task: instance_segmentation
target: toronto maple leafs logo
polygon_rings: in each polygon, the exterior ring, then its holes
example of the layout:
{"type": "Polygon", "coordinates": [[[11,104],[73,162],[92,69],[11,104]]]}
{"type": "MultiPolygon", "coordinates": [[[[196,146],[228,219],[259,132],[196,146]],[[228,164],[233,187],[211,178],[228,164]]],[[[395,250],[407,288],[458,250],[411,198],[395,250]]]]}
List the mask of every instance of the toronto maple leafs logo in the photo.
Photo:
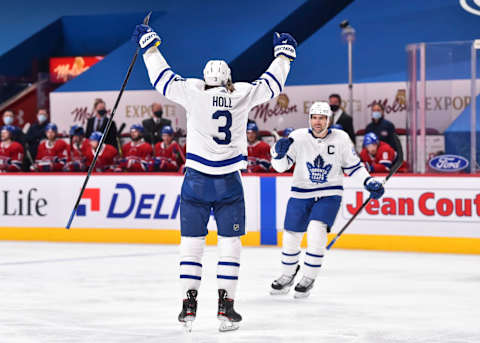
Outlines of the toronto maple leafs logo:
{"type": "Polygon", "coordinates": [[[332,168],[332,165],[330,164],[325,165],[325,162],[321,155],[318,155],[315,159],[313,165],[309,162],[307,162],[307,166],[310,176],[309,175],[311,182],[316,183],[325,183],[329,180],[327,180],[328,175],[332,168]]]}

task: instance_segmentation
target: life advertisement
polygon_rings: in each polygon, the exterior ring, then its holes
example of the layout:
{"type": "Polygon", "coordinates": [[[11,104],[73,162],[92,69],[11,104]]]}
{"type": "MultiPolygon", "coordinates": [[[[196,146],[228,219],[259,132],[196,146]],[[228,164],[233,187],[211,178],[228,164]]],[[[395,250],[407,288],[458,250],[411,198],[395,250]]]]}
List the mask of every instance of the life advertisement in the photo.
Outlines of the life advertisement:
{"type": "MultiPolygon", "coordinates": [[[[180,229],[180,193],[183,177],[176,175],[106,175],[98,174],[91,177],[80,203],[72,228],[145,229],[180,229]]],[[[4,176],[0,176],[0,212],[2,220],[0,227],[38,227],[61,228],[65,226],[84,180],[84,175],[40,175],[4,176]]],[[[249,230],[259,231],[258,210],[259,206],[258,191],[258,178],[244,178],[247,219],[247,226],[249,230]]],[[[215,220],[211,215],[209,229],[216,229],[215,220]]]]}
{"type": "MultiPolygon", "coordinates": [[[[314,101],[322,100],[327,101],[330,94],[337,93],[343,98],[342,105],[345,109],[349,109],[348,96],[348,88],[346,84],[287,86],[280,96],[265,103],[254,107],[249,114],[249,118],[256,121],[261,130],[282,130],[288,127],[299,128],[308,126],[308,112],[311,105],[314,101]]],[[[371,120],[372,107],[374,103],[381,103],[385,108],[385,117],[394,123],[397,128],[405,128],[407,115],[407,94],[405,82],[355,83],[353,105],[355,130],[364,129],[371,120]]],[[[426,95],[427,127],[443,132],[470,103],[470,80],[440,80],[429,81],[426,95]]],[[[96,98],[103,98],[106,102],[108,111],[111,111],[118,95],[118,91],[66,92],[55,91],[50,94],[50,98],[52,121],[58,125],[61,131],[67,132],[71,125],[76,124],[85,125],[87,119],[93,115],[93,103],[96,98]]],[[[117,124],[126,123],[127,127],[152,116],[151,104],[155,102],[161,103],[164,107],[163,116],[171,121],[175,129],[179,128],[186,129],[185,108],[167,99],[155,90],[141,90],[139,91],[125,91],[119,104],[115,117],[117,124]]]]}

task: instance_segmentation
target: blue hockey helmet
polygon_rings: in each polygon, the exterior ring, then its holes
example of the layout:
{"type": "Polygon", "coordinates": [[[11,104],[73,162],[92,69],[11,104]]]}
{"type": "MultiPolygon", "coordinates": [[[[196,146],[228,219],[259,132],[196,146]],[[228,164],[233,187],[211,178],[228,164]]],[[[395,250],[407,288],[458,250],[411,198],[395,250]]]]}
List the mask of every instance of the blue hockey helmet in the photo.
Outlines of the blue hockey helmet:
{"type": "Polygon", "coordinates": [[[130,130],[134,130],[138,131],[138,132],[143,134],[144,130],[143,126],[139,124],[133,124],[130,129],[130,130]]]}
{"type": "Polygon", "coordinates": [[[4,125],[6,126],[2,126],[0,131],[6,130],[6,131],[10,132],[11,136],[12,135],[15,133],[16,129],[16,127],[12,125],[4,125]]]}
{"type": "Polygon", "coordinates": [[[93,132],[90,136],[89,139],[93,141],[100,141],[103,135],[101,132],[97,131],[93,132]]]}
{"type": "Polygon", "coordinates": [[[370,132],[365,134],[363,142],[363,146],[365,147],[371,144],[378,144],[379,142],[378,138],[376,134],[372,132],[370,132]]]}
{"type": "Polygon", "coordinates": [[[173,135],[174,133],[174,131],[172,127],[168,125],[163,127],[161,133],[164,134],[173,135]]]}
{"type": "Polygon", "coordinates": [[[247,132],[250,131],[258,132],[258,127],[256,123],[255,122],[251,122],[247,124],[247,132]]]}
{"type": "Polygon", "coordinates": [[[53,132],[58,132],[58,129],[56,124],[52,123],[48,123],[45,127],[45,132],[49,131],[50,130],[55,131],[53,132]]]}
{"type": "Polygon", "coordinates": [[[70,136],[84,136],[84,131],[83,127],[82,127],[78,125],[73,125],[70,129],[70,133],[69,131],[70,136]]]}
{"type": "Polygon", "coordinates": [[[288,127],[290,128],[285,128],[283,131],[283,137],[288,137],[290,133],[294,131],[294,128],[288,127]]]}

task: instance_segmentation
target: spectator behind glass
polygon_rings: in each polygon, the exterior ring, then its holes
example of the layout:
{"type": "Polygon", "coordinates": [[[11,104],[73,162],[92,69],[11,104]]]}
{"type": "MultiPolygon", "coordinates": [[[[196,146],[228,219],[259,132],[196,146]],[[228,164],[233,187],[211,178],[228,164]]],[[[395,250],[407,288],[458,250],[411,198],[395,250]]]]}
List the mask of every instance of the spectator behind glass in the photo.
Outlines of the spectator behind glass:
{"type": "MultiPolygon", "coordinates": [[[[86,136],[89,137],[93,132],[97,131],[103,133],[107,125],[108,121],[106,106],[105,102],[101,98],[96,98],[94,104],[94,112],[92,117],[88,119],[86,129],[86,136]]],[[[113,121],[107,136],[104,143],[114,146],[118,151],[117,136],[117,129],[115,121],[113,121]]]]}
{"type": "Polygon", "coordinates": [[[141,172],[148,171],[151,166],[153,151],[152,146],[144,141],[142,137],[144,130],[142,125],[138,124],[131,125],[130,131],[131,141],[127,143],[122,146],[123,156],[120,166],[124,171],[131,172],[141,172]]]}
{"type": "Polygon", "coordinates": [[[0,172],[18,172],[22,170],[22,163],[24,155],[24,150],[21,144],[17,142],[13,141],[12,136],[16,129],[11,125],[6,125],[0,128],[0,136],[1,140],[0,145],[0,172]]]}
{"type": "Polygon", "coordinates": [[[48,113],[46,109],[40,108],[37,112],[37,120],[28,130],[26,136],[26,141],[28,145],[28,150],[33,160],[35,160],[39,144],[41,140],[45,139],[45,130],[48,123],[49,123],[48,118],[48,113]]]}
{"type": "Polygon", "coordinates": [[[252,173],[265,172],[269,172],[270,168],[270,162],[271,158],[270,153],[270,147],[267,143],[262,141],[258,139],[258,126],[254,123],[248,123],[247,126],[248,155],[248,161],[247,172],[252,173]]]}
{"type": "Polygon", "coordinates": [[[332,113],[332,120],[331,125],[340,124],[343,129],[349,136],[352,142],[355,144],[355,135],[353,125],[353,121],[352,117],[342,110],[341,105],[341,98],[339,94],[331,94],[329,97],[329,103],[332,113]]]}
{"type": "Polygon", "coordinates": [[[58,130],[56,124],[50,123],[46,126],[45,131],[46,139],[41,141],[38,147],[35,163],[30,167],[32,171],[45,172],[57,172],[63,170],[68,160],[68,144],[62,139],[57,139],[57,134],[58,130]]]}
{"type": "MultiPolygon", "coordinates": [[[[121,171],[121,169],[117,167],[116,162],[118,152],[116,148],[109,144],[103,144],[96,162],[94,170],[97,172],[114,172],[121,171]]],[[[101,132],[95,131],[89,137],[88,141],[90,146],[85,152],[85,156],[86,160],[85,163],[88,170],[93,160],[96,150],[101,139],[103,134],[101,132]]]]}
{"type": "Polygon", "coordinates": [[[15,129],[12,135],[12,140],[13,140],[19,143],[23,146],[25,143],[25,139],[24,135],[22,131],[18,126],[14,125],[15,117],[14,112],[11,110],[6,110],[3,114],[2,118],[5,126],[11,126],[15,128],[15,129]]]}
{"type": "Polygon", "coordinates": [[[163,113],[163,109],[161,104],[157,103],[152,103],[152,118],[146,119],[142,121],[142,125],[144,129],[144,137],[145,141],[153,145],[157,144],[158,142],[162,141],[162,129],[166,126],[171,126],[171,121],[162,117],[163,113]]]}
{"type": "Polygon", "coordinates": [[[174,132],[171,126],[165,126],[162,130],[162,142],[158,142],[155,146],[154,150],[155,152],[155,156],[152,170],[159,171],[168,171],[173,172],[179,170],[179,166],[183,165],[185,162],[185,156],[183,150],[177,142],[173,140],[174,132]]]}
{"type": "Polygon", "coordinates": [[[396,151],[400,151],[398,150],[402,147],[398,147],[394,138],[395,131],[395,127],[393,123],[389,121],[384,118],[384,108],[380,103],[375,103],[372,107],[372,115],[371,113],[372,121],[366,126],[366,134],[370,132],[375,133],[378,139],[386,143],[390,146],[396,151]]]}

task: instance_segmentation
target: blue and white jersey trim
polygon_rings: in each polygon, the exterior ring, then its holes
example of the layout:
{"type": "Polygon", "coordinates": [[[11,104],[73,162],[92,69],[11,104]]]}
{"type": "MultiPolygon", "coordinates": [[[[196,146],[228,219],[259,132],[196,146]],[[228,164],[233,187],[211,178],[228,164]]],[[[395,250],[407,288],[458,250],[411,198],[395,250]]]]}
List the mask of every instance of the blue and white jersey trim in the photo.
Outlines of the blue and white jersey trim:
{"type": "Polygon", "coordinates": [[[216,161],[209,160],[198,155],[191,153],[187,153],[186,156],[187,160],[189,159],[210,167],[223,167],[231,165],[237,163],[241,161],[247,161],[247,156],[241,154],[235,157],[228,159],[224,160],[216,161]]]}
{"type": "Polygon", "coordinates": [[[319,191],[332,190],[343,190],[343,186],[329,186],[325,187],[309,188],[291,187],[291,191],[301,193],[306,193],[319,191]]]}

